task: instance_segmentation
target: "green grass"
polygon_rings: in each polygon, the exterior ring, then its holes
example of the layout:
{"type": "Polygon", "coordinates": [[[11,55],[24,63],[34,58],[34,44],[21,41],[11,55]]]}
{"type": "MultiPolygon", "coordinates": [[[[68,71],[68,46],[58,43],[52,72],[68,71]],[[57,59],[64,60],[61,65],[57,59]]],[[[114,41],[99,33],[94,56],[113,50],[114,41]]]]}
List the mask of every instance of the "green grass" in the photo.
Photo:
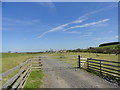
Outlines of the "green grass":
{"type": "Polygon", "coordinates": [[[78,55],[80,55],[82,59],[83,58],[89,58],[98,59],[112,61],[117,61],[118,63],[118,56],[117,56],[114,54],[106,54],[92,53],[74,53],[76,52],[72,53],[73,52],[69,53],[55,53],[47,55],[48,56],[54,58],[54,59],[58,59],[62,61],[66,61],[67,62],[75,67],[77,67],[78,66],[78,55]],[[67,57],[64,56],[70,56],[71,55],[77,55],[77,56],[67,57]],[[59,57],[52,57],[53,56],[61,56],[59,57]],[[66,60],[61,60],[64,59],[66,60]],[[98,55],[100,56],[97,56],[98,55]]]}
{"type": "MultiPolygon", "coordinates": [[[[77,55],[81,55],[82,58],[88,58],[101,59],[111,61],[118,61],[118,56],[117,56],[114,54],[109,54],[111,55],[107,54],[89,53],[80,53],[72,52],[70,53],[55,53],[47,54],[49,53],[40,54],[42,53],[38,54],[27,54],[21,53],[23,54],[13,53],[3,53],[1,58],[0,56],[0,64],[2,64],[2,72],[4,72],[18,65],[24,61],[25,61],[29,58],[42,55],[47,56],[57,59],[61,60],[62,61],[64,61],[74,66],[75,67],[79,66],[78,65],[78,56],[66,57],[64,56],[77,55]],[[53,56],[61,56],[59,57],[52,57],[53,56]],[[63,58],[65,60],[62,60],[63,58]],[[97,56],[98,55],[100,56],[97,56]]],[[[32,72],[30,77],[32,80],[35,75],[37,75],[41,77],[42,74],[43,76],[42,72],[32,72]]],[[[10,75],[3,79],[4,83],[9,79],[15,75],[18,71],[13,72],[11,75],[10,75]]],[[[39,82],[38,81],[38,79],[34,79],[37,80],[36,82],[37,82],[39,83],[35,83],[36,84],[31,87],[30,88],[38,87],[38,84],[41,83],[39,84],[43,84],[41,82],[40,83],[41,79],[39,79],[39,82]]],[[[28,84],[26,88],[28,87],[29,88],[29,87],[32,82],[29,82],[29,78],[28,80],[28,84]]],[[[35,82],[34,80],[31,81],[35,82]]],[[[37,78],[36,76],[35,78],[37,78]]]]}
{"type": "Polygon", "coordinates": [[[36,57],[34,56],[39,56],[42,54],[31,54],[21,53],[23,54],[15,53],[3,53],[2,56],[2,72],[8,71],[10,69],[16,66],[25,61],[29,58],[36,57]]]}
{"type": "MultiPolygon", "coordinates": [[[[118,61],[119,57],[118,59],[119,56],[117,56],[114,54],[106,54],[92,53],[54,53],[56,54],[48,55],[49,56],[55,59],[57,59],[61,61],[64,61],[70,64],[74,67],[78,67],[78,56],[66,57],[64,56],[77,55],[81,55],[81,58],[90,58],[104,60],[110,61],[114,61],[118,62],[119,60],[118,61]],[[51,56],[61,56],[59,57],[53,57],[51,56]]],[[[114,65],[118,66],[118,64],[114,63],[106,62],[104,62],[102,63],[114,65]]],[[[115,69],[118,70],[118,68],[109,66],[102,65],[102,66],[115,69]]],[[[94,65],[98,65],[99,66],[98,64],[92,63],[90,64],[94,65]]],[[[106,70],[111,71],[111,70],[101,68],[104,70],[106,70]]],[[[117,71],[113,71],[112,69],[112,72],[114,72],[119,73],[117,71]]],[[[95,61],[93,62],[98,62],[99,64],[99,61],[95,61]]],[[[96,67],[96,68],[98,67],[94,66],[92,67],[96,67]]],[[[112,74],[110,73],[106,72],[109,74],[112,74]]],[[[106,76],[110,78],[112,77],[106,76]]],[[[117,78],[115,81],[118,80],[117,78]]],[[[84,61],[83,59],[82,61],[84,61]]],[[[91,61],[93,61],[92,59],[91,61]]],[[[94,72],[93,70],[92,72],[94,72]]],[[[104,72],[106,71],[102,71],[104,72]]],[[[112,75],[114,75],[113,73],[112,75]]]]}
{"type": "Polygon", "coordinates": [[[105,48],[116,49],[116,46],[119,46],[120,44],[116,44],[118,45],[111,45],[99,47],[95,47],[98,48],[105,48]]]}
{"type": "Polygon", "coordinates": [[[114,61],[118,61],[118,56],[117,56],[114,54],[108,54],[94,53],[52,53],[54,54],[50,54],[46,56],[61,56],[59,57],[52,57],[54,58],[61,59],[61,57],[65,59],[69,59],[76,58],[77,60],[78,56],[69,57],[65,57],[65,56],[74,55],[81,55],[81,58],[89,58],[100,59],[114,61]],[[100,56],[97,56],[98,55],[100,56]]]}
{"type": "MultiPolygon", "coordinates": [[[[42,55],[44,54],[40,53],[32,54],[20,53],[22,54],[16,53],[2,53],[2,58],[1,56],[0,61],[1,59],[0,64],[3,64],[1,65],[2,67],[0,69],[2,70],[1,73],[8,71],[8,70],[17,66],[21,63],[25,61],[29,58],[31,58],[42,55]]],[[[9,75],[2,79],[2,84],[4,84],[6,82],[17,73],[21,70],[19,69],[15,71],[9,75]]],[[[24,64],[23,68],[25,66],[24,64]]]]}
{"type": "Polygon", "coordinates": [[[29,78],[28,79],[26,84],[24,88],[41,88],[42,83],[42,79],[44,75],[42,71],[32,71],[29,78]]]}
{"type": "Polygon", "coordinates": [[[2,73],[2,53],[0,53],[0,73],[2,73]]]}

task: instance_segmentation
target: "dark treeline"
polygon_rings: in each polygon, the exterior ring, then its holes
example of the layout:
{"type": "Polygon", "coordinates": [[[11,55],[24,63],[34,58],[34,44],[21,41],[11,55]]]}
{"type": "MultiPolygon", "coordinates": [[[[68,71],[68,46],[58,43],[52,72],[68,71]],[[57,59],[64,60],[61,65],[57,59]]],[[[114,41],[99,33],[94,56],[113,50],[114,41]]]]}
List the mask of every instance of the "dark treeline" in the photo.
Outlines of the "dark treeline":
{"type": "Polygon", "coordinates": [[[71,50],[67,50],[67,52],[86,52],[93,53],[97,53],[110,54],[116,54],[116,55],[120,54],[120,44],[117,45],[113,47],[99,47],[93,48],[95,47],[90,47],[86,49],[79,49],[71,50]]]}
{"type": "MultiPolygon", "coordinates": [[[[23,53],[17,52],[13,52],[16,53],[21,54],[26,53],[27,54],[31,54],[44,53],[53,53],[58,52],[62,53],[69,52],[84,52],[93,53],[97,53],[110,54],[116,54],[116,55],[120,54],[120,43],[116,42],[111,42],[113,43],[105,43],[98,46],[100,47],[90,47],[86,49],[80,49],[80,48],[72,50],[61,50],[57,51],[52,49],[44,51],[45,52],[21,52],[23,53]]],[[[11,53],[11,51],[8,51],[8,53],[11,53]]]]}
{"type": "Polygon", "coordinates": [[[120,42],[110,42],[112,43],[108,43],[100,44],[99,47],[112,45],[120,44],[120,42]]]}

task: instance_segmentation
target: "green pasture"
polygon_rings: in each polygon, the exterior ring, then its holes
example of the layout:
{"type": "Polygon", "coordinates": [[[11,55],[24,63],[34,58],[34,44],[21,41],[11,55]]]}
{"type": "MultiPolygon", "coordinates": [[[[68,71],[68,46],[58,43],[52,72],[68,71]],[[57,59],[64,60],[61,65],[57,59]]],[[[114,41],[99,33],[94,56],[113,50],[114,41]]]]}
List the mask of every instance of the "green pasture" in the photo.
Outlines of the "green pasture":
{"type": "Polygon", "coordinates": [[[81,58],[88,58],[101,59],[113,61],[118,61],[118,55],[112,54],[108,54],[94,53],[81,53],[75,52],[72,52],[68,53],[56,53],[46,55],[48,56],[62,56],[60,57],[54,57],[60,59],[61,57],[64,58],[68,59],[73,58],[78,58],[78,54],[79,56],[80,54],[81,58]],[[76,55],[72,57],[64,57],[67,56],[71,56],[72,55],[76,55]]]}
{"type": "MultiPolygon", "coordinates": [[[[83,58],[90,58],[104,60],[110,61],[114,61],[118,62],[119,60],[118,56],[119,57],[120,56],[113,54],[106,54],[92,53],[54,53],[56,54],[52,54],[48,56],[55,59],[59,59],[60,61],[64,61],[70,64],[74,67],[78,67],[78,55],[82,56],[80,57],[83,58]],[[61,57],[56,57],[59,56],[61,57]],[[69,57],[66,57],[67,56],[69,57]]],[[[120,64],[113,63],[107,62],[102,62],[102,63],[106,64],[117,65],[115,66],[120,66],[120,64]]],[[[104,65],[101,66],[104,67],[115,69],[118,70],[120,69],[116,67],[114,67],[104,65]]],[[[106,68],[102,68],[102,70],[106,70],[111,71],[117,73],[119,73],[117,71],[105,69],[106,68]]],[[[99,66],[99,64],[91,63],[90,64],[94,65],[98,65],[99,66]]],[[[99,68],[99,67],[94,66],[93,67],[100,69],[99,68]]],[[[99,61],[93,61],[95,62],[99,63],[99,61]]],[[[111,75],[117,76],[119,75],[117,75],[113,74],[111,75]]],[[[82,60],[81,58],[81,61],[85,61],[87,60],[82,60]]],[[[107,72],[109,74],[110,74],[112,73],[107,72]]],[[[94,70],[97,70],[95,69],[91,68],[94,70]]],[[[105,72],[106,73],[106,71],[102,71],[105,72]]],[[[90,60],[92,61],[94,60],[90,60]]]]}
{"type": "Polygon", "coordinates": [[[120,46],[120,44],[116,44],[118,45],[111,45],[99,47],[95,47],[98,48],[105,48],[116,49],[117,46],[120,46]]]}
{"type": "MultiPolygon", "coordinates": [[[[2,54],[2,57],[0,57],[0,64],[2,64],[2,71],[1,72],[4,72],[20,64],[21,63],[25,61],[29,58],[31,58],[36,56],[39,56],[42,55],[42,56],[47,56],[47,57],[50,57],[55,59],[59,59],[60,61],[64,61],[74,66],[74,67],[78,67],[78,55],[80,55],[81,56],[81,58],[93,58],[93,59],[102,59],[102,60],[108,60],[108,61],[117,61],[118,62],[118,59],[120,59],[118,57],[120,56],[114,54],[99,54],[99,53],[78,53],[78,52],[69,52],[69,53],[36,53],[36,54],[26,54],[26,53],[4,53],[2,54]],[[58,58],[57,56],[59,56],[58,58]],[[66,56],[68,56],[67,58],[66,56]]],[[[32,80],[33,79],[33,76],[34,78],[37,78],[37,77],[34,77],[35,76],[35,73],[37,75],[37,74],[41,75],[40,77],[38,77],[40,81],[43,74],[42,74],[42,72],[34,72],[30,74],[30,77],[29,77],[30,79],[29,78],[27,84],[26,84],[25,88],[29,88],[31,86],[31,89],[32,87],[38,87],[38,84],[40,84],[41,82],[38,82],[38,79],[34,79],[34,80],[32,80]],[[32,83],[34,83],[35,81],[36,80],[36,82],[38,82],[38,83],[35,83],[35,85],[32,85],[32,83]],[[31,80],[34,82],[30,82],[31,80]],[[31,85],[32,85],[32,86],[31,85]]],[[[3,83],[5,83],[9,79],[14,76],[18,72],[19,72],[19,70],[16,71],[14,72],[5,78],[3,79],[3,83]]],[[[110,63],[107,63],[107,64],[110,64],[110,63]]],[[[109,67],[109,66],[108,66],[109,67]]]]}
{"type": "MultiPolygon", "coordinates": [[[[8,70],[13,68],[17,66],[21,63],[27,60],[27,59],[42,55],[44,54],[42,53],[34,53],[36,54],[32,53],[34,54],[20,53],[2,53],[2,57],[0,59],[1,60],[0,63],[2,66],[1,68],[2,72],[1,70],[2,73],[8,71],[8,70]]],[[[19,69],[15,71],[9,75],[2,79],[2,84],[4,84],[6,82],[17,73],[18,73],[20,69],[19,69]]]]}
{"type": "Polygon", "coordinates": [[[2,56],[2,62],[1,60],[2,64],[2,72],[4,72],[16,66],[30,58],[37,56],[43,55],[39,53],[40,54],[36,53],[38,54],[33,54],[19,53],[3,53],[2,56]]]}
{"type": "Polygon", "coordinates": [[[58,59],[62,61],[65,61],[71,64],[76,67],[78,65],[77,61],[78,63],[78,55],[82,56],[80,57],[83,58],[88,58],[99,59],[103,60],[114,61],[118,62],[118,58],[119,60],[118,55],[112,54],[106,54],[92,53],[79,53],[73,52],[75,53],[72,52],[70,53],[55,53],[47,55],[48,56],[53,58],[58,59]],[[61,56],[59,57],[53,57],[55,56],[61,56]],[[69,57],[66,57],[67,56],[69,57]]]}

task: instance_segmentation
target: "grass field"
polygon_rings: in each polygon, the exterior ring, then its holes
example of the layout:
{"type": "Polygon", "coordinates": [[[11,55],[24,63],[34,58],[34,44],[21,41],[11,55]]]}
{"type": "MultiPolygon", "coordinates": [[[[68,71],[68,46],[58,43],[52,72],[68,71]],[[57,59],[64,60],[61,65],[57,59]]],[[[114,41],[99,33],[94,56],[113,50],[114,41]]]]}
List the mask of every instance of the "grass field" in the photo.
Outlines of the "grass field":
{"type": "MultiPolygon", "coordinates": [[[[1,70],[2,73],[8,71],[8,70],[17,66],[21,63],[25,61],[29,58],[31,58],[37,56],[44,55],[41,53],[33,54],[19,53],[3,53],[1,58],[0,61],[1,59],[0,64],[2,64],[2,68],[1,66],[2,70],[1,68],[2,72],[1,70]]],[[[2,83],[3,84],[9,80],[7,79],[9,79],[15,75],[15,74],[19,72],[19,69],[15,71],[9,75],[7,77],[3,78],[2,83]]]]}
{"type": "Polygon", "coordinates": [[[0,53],[0,73],[2,73],[2,53],[0,53]]]}
{"type": "MultiPolygon", "coordinates": [[[[83,58],[90,58],[102,60],[113,61],[119,62],[119,58],[118,57],[120,56],[113,54],[106,54],[92,53],[57,53],[49,55],[51,57],[55,59],[59,59],[60,61],[64,61],[70,64],[74,67],[78,67],[78,55],[80,55],[82,59],[83,58]],[[57,57],[58,56],[60,57],[57,57]],[[66,57],[67,56],[69,57],[66,57]]],[[[103,62],[102,63],[106,64],[117,65],[115,66],[120,66],[120,64],[115,63],[103,62]]],[[[108,66],[102,65],[102,67],[112,68],[113,69],[119,70],[119,68],[115,67],[108,66]]],[[[103,68],[102,68],[103,72],[113,75],[115,74],[113,74],[109,73],[103,70],[108,70],[103,68]]],[[[109,70],[107,71],[111,71],[117,73],[119,73],[117,71],[109,70]]],[[[98,65],[99,67],[99,64],[91,63],[93,65],[98,65]]],[[[99,61],[93,61],[95,62],[99,63],[99,61]]],[[[94,66],[92,67],[94,67],[100,69],[98,67],[94,66]]],[[[85,61],[87,60],[83,60],[81,61],[85,61]]],[[[91,69],[95,70],[93,68],[91,69]]],[[[118,76],[118,75],[114,75],[116,76],[118,76]]],[[[94,60],[90,60],[92,61],[94,60]]]]}
{"type": "Polygon", "coordinates": [[[77,61],[78,63],[78,55],[80,55],[82,59],[83,58],[90,58],[99,59],[111,61],[118,61],[119,58],[117,58],[119,57],[114,54],[105,54],[91,53],[56,53],[52,54],[46,55],[56,59],[61,59],[59,60],[65,61],[71,64],[76,67],[78,65],[77,61]],[[51,56],[61,56],[59,57],[53,57],[51,56]],[[67,55],[68,57],[66,57],[67,55]],[[73,56],[72,57],[72,55],[73,55],[73,56]],[[74,55],[75,55],[75,56],[74,57],[74,55]],[[98,57],[98,55],[99,55],[99,56],[98,57]],[[70,56],[71,57],[69,57],[69,56],[70,56]]]}
{"type": "Polygon", "coordinates": [[[53,56],[62,56],[60,57],[55,57],[53,58],[61,59],[61,57],[65,59],[67,59],[71,60],[72,58],[75,59],[71,61],[74,61],[71,63],[75,63],[73,62],[77,61],[77,56],[69,57],[65,57],[63,56],[76,55],[81,55],[82,58],[90,58],[101,59],[114,61],[118,61],[118,56],[117,56],[114,54],[109,54],[111,55],[107,54],[102,54],[88,53],[60,53],[46,54],[26,54],[22,53],[24,54],[10,53],[3,53],[2,55],[2,59],[0,59],[1,60],[3,61],[0,61],[1,64],[2,62],[2,72],[4,72],[18,65],[27,59],[33,57],[42,55],[53,56]],[[97,56],[98,54],[99,56],[100,57],[97,56]]]}
{"type": "Polygon", "coordinates": [[[104,49],[105,48],[116,49],[116,47],[120,46],[120,44],[116,44],[118,45],[111,45],[99,47],[96,48],[103,48],[104,49]]]}
{"type": "MultiPolygon", "coordinates": [[[[23,54],[15,53],[3,53],[1,58],[0,56],[0,64],[2,64],[2,72],[4,72],[18,65],[24,61],[25,61],[29,58],[31,58],[37,56],[43,55],[44,56],[48,56],[53,58],[58,59],[62,61],[64,61],[74,66],[74,67],[78,67],[78,55],[80,55],[82,59],[83,58],[90,58],[99,59],[111,61],[118,61],[119,57],[114,54],[100,54],[96,53],[98,54],[94,53],[79,53],[73,52],[75,53],[54,53],[48,54],[50,53],[46,53],[42,54],[44,53],[39,54],[41,53],[37,54],[27,54],[21,53],[23,54]],[[55,56],[59,56],[60,57],[55,57],[55,56]],[[66,57],[67,56],[69,57],[66,57]]],[[[34,84],[36,85],[32,85],[32,82],[30,82],[32,80],[33,82],[38,82],[38,78],[39,78],[39,82],[40,81],[43,74],[41,73],[43,72],[33,72],[32,74],[31,72],[30,78],[28,80],[29,84],[28,82],[26,86],[25,86],[26,88],[30,87],[31,88],[36,87],[40,87],[37,85],[42,83],[41,82],[37,83],[34,84]],[[36,81],[31,79],[33,79],[34,78],[32,77],[37,78],[36,81]],[[34,76],[37,75],[39,76],[40,74],[40,77],[36,77],[34,76]]],[[[3,83],[4,83],[9,79],[14,76],[18,71],[19,73],[19,70],[12,73],[12,74],[3,79],[3,83]]]]}
{"type": "Polygon", "coordinates": [[[30,76],[27,81],[27,82],[24,88],[41,88],[42,83],[42,79],[44,75],[42,71],[34,71],[32,72],[31,72],[30,76]]]}
{"type": "Polygon", "coordinates": [[[34,56],[39,56],[42,54],[31,54],[21,53],[23,54],[15,53],[3,53],[2,56],[2,72],[4,72],[18,65],[24,61],[25,61],[29,58],[36,57],[34,56]]]}

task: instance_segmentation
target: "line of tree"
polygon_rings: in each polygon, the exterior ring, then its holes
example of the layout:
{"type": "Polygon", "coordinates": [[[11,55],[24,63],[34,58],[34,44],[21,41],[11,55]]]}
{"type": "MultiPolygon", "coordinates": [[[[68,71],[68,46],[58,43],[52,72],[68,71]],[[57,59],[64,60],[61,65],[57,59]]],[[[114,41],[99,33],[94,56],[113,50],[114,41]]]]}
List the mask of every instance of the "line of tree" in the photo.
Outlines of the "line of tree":
{"type": "Polygon", "coordinates": [[[67,52],[86,52],[93,53],[97,53],[110,54],[116,54],[116,55],[120,54],[120,43],[118,46],[117,44],[114,48],[106,47],[102,48],[98,48],[90,47],[86,49],[80,49],[80,48],[73,50],[67,50],[67,52]]]}
{"type": "Polygon", "coordinates": [[[120,44],[120,42],[111,42],[109,43],[104,43],[99,45],[99,47],[107,46],[120,44]]]}

